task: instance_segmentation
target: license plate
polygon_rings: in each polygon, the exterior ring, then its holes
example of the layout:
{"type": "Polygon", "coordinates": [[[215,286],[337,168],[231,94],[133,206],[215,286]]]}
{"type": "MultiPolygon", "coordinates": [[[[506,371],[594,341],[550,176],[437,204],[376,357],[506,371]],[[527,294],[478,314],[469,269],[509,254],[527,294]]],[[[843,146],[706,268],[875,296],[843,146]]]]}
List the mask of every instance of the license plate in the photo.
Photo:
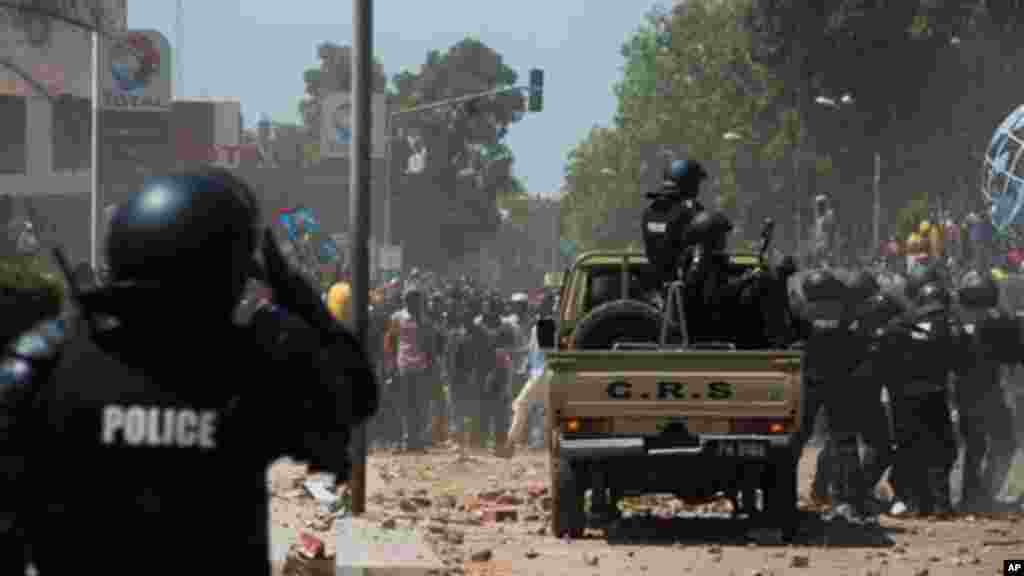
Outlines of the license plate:
{"type": "Polygon", "coordinates": [[[755,458],[765,458],[767,454],[767,447],[765,443],[756,441],[721,441],[716,444],[716,455],[726,457],[755,458]]]}

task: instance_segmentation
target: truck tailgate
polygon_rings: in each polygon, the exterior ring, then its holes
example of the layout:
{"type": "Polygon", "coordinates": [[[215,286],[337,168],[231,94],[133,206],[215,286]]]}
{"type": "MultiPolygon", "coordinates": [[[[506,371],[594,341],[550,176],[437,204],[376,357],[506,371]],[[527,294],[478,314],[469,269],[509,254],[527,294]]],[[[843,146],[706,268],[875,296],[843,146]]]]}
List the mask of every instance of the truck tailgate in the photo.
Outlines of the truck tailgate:
{"type": "Polygon", "coordinates": [[[799,425],[803,393],[800,375],[801,353],[796,351],[729,351],[687,350],[683,351],[561,351],[549,354],[546,360],[552,375],[549,398],[556,419],[591,419],[604,421],[601,434],[650,436],[660,433],[667,422],[685,418],[690,433],[725,434],[737,431],[736,423],[754,420],[786,421],[787,432],[792,433],[799,425]]]}

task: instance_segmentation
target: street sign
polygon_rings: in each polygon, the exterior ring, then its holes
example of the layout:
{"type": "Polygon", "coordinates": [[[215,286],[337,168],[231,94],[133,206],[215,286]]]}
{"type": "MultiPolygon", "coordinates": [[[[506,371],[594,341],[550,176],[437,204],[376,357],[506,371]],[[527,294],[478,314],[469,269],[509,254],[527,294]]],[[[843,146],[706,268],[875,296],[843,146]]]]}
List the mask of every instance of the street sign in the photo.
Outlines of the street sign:
{"type": "MultiPolygon", "coordinates": [[[[323,101],[321,119],[321,158],[349,158],[352,140],[352,101],[351,94],[343,92],[329,94],[323,101]]],[[[376,92],[372,97],[372,114],[371,153],[373,157],[384,158],[386,154],[387,132],[387,109],[386,94],[376,92]]]]}
{"type": "Polygon", "coordinates": [[[153,30],[134,30],[115,34],[111,38],[101,41],[100,76],[102,96],[101,103],[104,109],[139,111],[166,110],[171,104],[171,51],[169,42],[160,32],[153,30]]]}

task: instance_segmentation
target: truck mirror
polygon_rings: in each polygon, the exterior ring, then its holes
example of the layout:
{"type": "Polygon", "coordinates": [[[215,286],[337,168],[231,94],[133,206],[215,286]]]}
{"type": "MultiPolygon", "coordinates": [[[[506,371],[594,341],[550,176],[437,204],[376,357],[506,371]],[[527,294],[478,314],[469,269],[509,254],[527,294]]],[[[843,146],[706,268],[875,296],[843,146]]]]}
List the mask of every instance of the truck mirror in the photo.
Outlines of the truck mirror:
{"type": "Polygon", "coordinates": [[[556,347],[555,344],[556,327],[554,319],[549,317],[545,317],[538,320],[536,324],[537,336],[538,344],[541,349],[552,349],[556,347]]]}

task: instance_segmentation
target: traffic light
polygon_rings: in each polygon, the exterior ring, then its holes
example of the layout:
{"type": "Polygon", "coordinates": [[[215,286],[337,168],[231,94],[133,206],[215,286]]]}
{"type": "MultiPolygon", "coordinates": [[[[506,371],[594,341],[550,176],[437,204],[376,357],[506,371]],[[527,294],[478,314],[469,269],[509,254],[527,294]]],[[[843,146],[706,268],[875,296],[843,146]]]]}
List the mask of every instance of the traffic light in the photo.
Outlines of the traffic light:
{"type": "Polygon", "coordinates": [[[530,69],[528,112],[538,112],[542,111],[543,105],[543,70],[539,69],[530,69]]]}

